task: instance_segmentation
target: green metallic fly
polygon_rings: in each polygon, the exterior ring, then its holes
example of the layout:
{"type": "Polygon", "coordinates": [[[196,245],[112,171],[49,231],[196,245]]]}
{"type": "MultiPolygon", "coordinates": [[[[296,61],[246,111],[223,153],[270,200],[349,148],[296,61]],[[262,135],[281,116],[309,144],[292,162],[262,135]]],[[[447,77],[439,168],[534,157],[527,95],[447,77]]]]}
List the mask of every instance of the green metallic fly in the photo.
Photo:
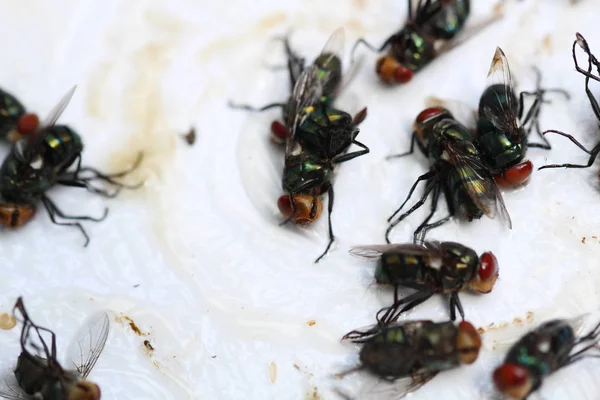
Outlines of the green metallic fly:
{"type": "Polygon", "coordinates": [[[344,43],[344,31],[341,27],[331,35],[320,54],[311,65],[303,68],[303,59],[292,52],[287,41],[285,41],[290,79],[293,84],[292,94],[286,103],[274,103],[258,109],[249,106],[239,105],[234,107],[254,111],[261,111],[277,107],[282,108],[285,121],[285,130],[271,128],[277,139],[285,138],[285,161],[282,179],[282,187],[286,194],[279,197],[277,204],[280,211],[286,219],[282,224],[290,222],[301,225],[307,225],[318,219],[324,207],[319,197],[328,193],[328,209],[329,241],[325,250],[314,262],[320,261],[329,250],[335,239],[331,221],[331,215],[334,204],[334,194],[333,185],[334,169],[337,165],[368,153],[368,147],[355,139],[359,132],[358,125],[364,121],[367,114],[366,107],[353,117],[346,112],[333,107],[333,101],[341,88],[342,80],[342,63],[344,43]],[[361,149],[348,153],[349,147],[354,144],[361,149]]]}
{"type": "Polygon", "coordinates": [[[58,185],[84,188],[93,193],[109,198],[116,197],[123,188],[135,189],[141,185],[128,186],[114,179],[131,173],[141,162],[141,153],[132,168],[118,173],[104,174],[91,167],[81,167],[83,144],[80,136],[66,125],[54,125],[68,104],[75,91],[74,86],[52,110],[44,122],[36,127],[34,131],[22,134],[12,147],[8,155],[0,166],[0,194],[5,202],[0,202],[0,224],[14,229],[28,222],[35,214],[37,201],[41,201],[48,212],[53,223],[78,228],[86,239],[85,245],[89,244],[89,237],[79,222],[60,222],[57,218],[80,221],[84,220],[98,222],[106,217],[108,208],[100,218],[67,215],[48,197],[47,191],[58,185]],[[108,191],[91,184],[96,181],[102,181],[117,188],[112,191],[108,191]],[[69,170],[70,166],[75,166],[75,170],[69,170]]]}
{"type": "Polygon", "coordinates": [[[392,229],[425,203],[428,197],[432,195],[431,211],[414,232],[414,241],[418,243],[423,242],[428,231],[445,223],[455,216],[459,216],[469,221],[482,218],[483,214],[492,218],[500,214],[507,222],[511,229],[512,224],[500,192],[491,174],[482,160],[474,138],[469,129],[455,119],[449,110],[439,107],[432,107],[424,110],[418,115],[414,123],[410,149],[408,152],[390,157],[401,157],[413,153],[415,143],[429,160],[430,170],[418,178],[409,191],[406,199],[388,220],[390,224],[385,235],[386,242],[390,243],[389,236],[392,229]],[[397,215],[408,201],[421,181],[426,183],[424,195],[407,211],[394,220],[397,215]],[[441,193],[445,194],[449,215],[437,221],[429,223],[436,211],[441,193]]]}
{"type": "MultiPolygon", "coordinates": [[[[367,328],[373,334],[359,339],[348,339],[353,343],[358,343],[362,345],[359,355],[360,365],[337,375],[342,376],[361,370],[366,370],[381,379],[380,385],[388,385],[391,396],[386,398],[399,399],[418,389],[431,380],[440,372],[456,368],[462,365],[472,364],[477,360],[482,343],[480,335],[471,323],[463,321],[456,325],[452,322],[435,322],[427,320],[417,320],[400,322],[384,326],[378,326],[371,329],[367,328]]],[[[351,397],[338,390],[339,394],[348,399],[351,397]]]]}
{"type": "Polygon", "coordinates": [[[600,358],[600,354],[596,352],[600,349],[600,324],[596,325],[590,332],[585,335],[578,337],[571,321],[561,320],[551,320],[530,331],[511,347],[502,365],[493,372],[493,380],[496,387],[502,394],[512,399],[524,400],[533,392],[539,390],[544,379],[555,372],[585,358],[600,358]]]}

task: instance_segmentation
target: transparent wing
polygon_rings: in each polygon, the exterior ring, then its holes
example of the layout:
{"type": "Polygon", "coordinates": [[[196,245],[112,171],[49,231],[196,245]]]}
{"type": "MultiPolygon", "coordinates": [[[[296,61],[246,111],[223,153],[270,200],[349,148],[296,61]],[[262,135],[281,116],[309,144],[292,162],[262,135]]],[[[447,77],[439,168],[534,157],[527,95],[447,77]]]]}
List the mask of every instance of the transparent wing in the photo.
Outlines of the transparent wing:
{"type": "Polygon", "coordinates": [[[524,139],[525,132],[521,129],[518,114],[519,110],[514,91],[515,87],[506,56],[500,47],[497,47],[488,72],[486,84],[486,90],[493,86],[496,87],[494,91],[497,100],[483,107],[483,116],[492,121],[497,128],[508,135],[510,139],[517,140],[521,135],[524,139]]]}
{"type": "Polygon", "coordinates": [[[460,141],[446,142],[445,150],[451,163],[455,168],[469,196],[476,206],[487,216],[494,219],[499,213],[508,223],[510,228],[512,228],[512,223],[501,194],[492,177],[478,156],[474,155],[468,150],[467,146],[472,146],[472,142],[460,141]]]}
{"type": "Polygon", "coordinates": [[[46,129],[54,125],[69,103],[77,87],[75,84],[60,100],[52,109],[47,116],[38,127],[35,133],[27,135],[16,143],[17,153],[25,160],[31,162],[34,156],[38,154],[37,151],[38,146],[42,143],[44,138],[43,133],[46,129]]]}
{"type": "Polygon", "coordinates": [[[306,112],[306,108],[319,102],[324,93],[324,88],[331,86],[335,79],[339,79],[339,76],[333,71],[320,69],[316,62],[320,65],[328,64],[334,57],[338,57],[340,61],[343,54],[344,42],[344,28],[340,28],[331,35],[317,59],[300,74],[293,89],[290,104],[290,109],[286,123],[289,133],[289,137],[287,141],[286,154],[292,154],[296,147],[296,135],[297,127],[301,125],[308,116],[310,112],[306,112]]]}
{"type": "Polygon", "coordinates": [[[290,155],[295,151],[297,143],[296,137],[297,127],[303,123],[309,114],[305,109],[314,104],[321,98],[323,91],[318,75],[318,68],[314,65],[309,65],[301,74],[295,84],[290,101],[290,107],[287,118],[286,127],[288,128],[289,136],[286,142],[286,155],[290,155]]]}
{"type": "Polygon", "coordinates": [[[398,400],[404,398],[409,394],[419,389],[437,375],[437,372],[419,372],[410,377],[397,379],[391,382],[380,380],[370,385],[366,385],[361,391],[360,399],[385,400],[398,400]]]}
{"type": "Polygon", "coordinates": [[[104,312],[92,316],[78,333],[76,338],[69,348],[67,362],[75,368],[84,379],[88,376],[96,363],[105,345],[108,335],[110,327],[110,322],[107,314],[104,312]]]}
{"type": "Polygon", "coordinates": [[[411,243],[401,244],[374,245],[366,246],[355,246],[348,252],[353,256],[365,259],[372,259],[380,257],[383,253],[398,253],[410,255],[425,255],[432,256],[439,255],[440,244],[437,242],[430,241],[432,242],[426,242],[422,244],[415,244],[411,243]]]}
{"type": "Polygon", "coordinates": [[[0,399],[17,400],[32,400],[33,397],[25,393],[20,387],[17,382],[13,372],[9,372],[4,378],[0,380],[0,399]]]}

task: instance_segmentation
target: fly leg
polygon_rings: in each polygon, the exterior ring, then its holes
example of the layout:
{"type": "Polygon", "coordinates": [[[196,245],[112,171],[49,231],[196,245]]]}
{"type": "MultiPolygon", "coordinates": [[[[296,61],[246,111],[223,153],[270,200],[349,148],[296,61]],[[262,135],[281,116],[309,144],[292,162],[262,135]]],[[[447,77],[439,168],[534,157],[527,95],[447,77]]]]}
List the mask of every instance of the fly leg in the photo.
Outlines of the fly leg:
{"type": "Polygon", "coordinates": [[[580,34],[576,32],[576,41],[574,41],[572,49],[572,57],[574,61],[576,70],[583,75],[587,77],[600,82],[600,63],[592,53],[587,42],[584,37],[580,34]],[[579,45],[588,56],[588,69],[587,71],[581,68],[578,63],[575,51],[577,45],[579,45]],[[596,67],[599,76],[592,75],[592,65],[596,67]]]}
{"type": "Polygon", "coordinates": [[[50,198],[44,195],[41,199],[45,207],[49,214],[50,218],[54,224],[65,226],[70,226],[75,227],[80,230],[86,239],[84,247],[88,246],[90,239],[82,225],[78,222],[60,222],[56,220],[57,216],[64,219],[71,220],[85,220],[89,221],[100,222],[105,219],[108,213],[108,209],[106,207],[102,217],[98,218],[91,217],[87,216],[70,216],[63,213],[55,204],[50,198]]]}
{"type": "MultiPolygon", "coordinates": [[[[432,197],[430,213],[414,232],[413,240],[416,244],[418,242],[420,235],[423,229],[428,226],[427,224],[432,217],[435,213],[437,209],[441,188],[439,185],[435,185],[432,197]]],[[[424,240],[424,234],[422,238],[424,240]]]]}
{"type": "Polygon", "coordinates": [[[528,142],[526,146],[534,148],[551,149],[551,146],[547,139],[542,134],[539,124],[539,117],[542,104],[551,103],[543,98],[546,93],[558,93],[564,95],[568,101],[571,98],[568,92],[560,88],[542,89],[541,84],[542,75],[540,71],[537,67],[533,67],[536,77],[536,91],[532,92],[522,91],[519,96],[519,108],[518,117],[524,127],[530,124],[526,129],[527,138],[534,127],[538,135],[542,139],[543,143],[536,143],[528,142]],[[523,115],[525,108],[524,104],[525,96],[533,96],[534,100],[528,111],[523,119],[523,115]]]}
{"type": "Polygon", "coordinates": [[[370,150],[367,146],[362,143],[355,140],[351,140],[353,141],[351,142],[364,150],[360,150],[345,154],[338,157],[332,158],[332,162],[337,164],[345,162],[366,154],[367,154],[371,151],[370,150]]]}
{"type": "Polygon", "coordinates": [[[595,326],[593,330],[586,335],[578,339],[575,344],[576,345],[588,342],[592,342],[591,343],[574,353],[569,355],[566,365],[571,364],[585,358],[600,358],[600,355],[596,354],[586,354],[586,352],[592,349],[600,350],[599,344],[600,328],[600,323],[595,326]]]}
{"type": "Polygon", "coordinates": [[[425,225],[421,228],[421,231],[418,236],[414,238],[415,243],[422,243],[424,240],[429,230],[436,228],[448,222],[453,216],[452,212],[451,214],[433,223],[425,225]]]}
{"type": "Polygon", "coordinates": [[[91,167],[81,167],[81,157],[79,156],[77,167],[73,172],[65,174],[57,178],[57,183],[67,186],[77,187],[81,187],[93,193],[109,198],[113,198],[117,196],[123,188],[134,190],[142,186],[143,182],[135,185],[128,185],[115,180],[115,178],[121,178],[131,173],[138,168],[143,158],[143,153],[139,153],[133,165],[129,168],[120,172],[109,174],[105,174],[91,167]],[[96,180],[100,180],[117,187],[117,189],[111,192],[103,189],[98,188],[90,183],[96,180]],[[88,176],[80,176],[86,173],[92,173],[88,176]]]}
{"type": "Polygon", "coordinates": [[[332,226],[331,217],[332,212],[334,203],[334,193],[333,186],[329,184],[328,193],[328,225],[329,241],[327,246],[325,250],[315,261],[317,264],[328,252],[335,239],[332,226]]]}
{"type": "Polygon", "coordinates": [[[387,220],[387,222],[391,222],[391,221],[401,210],[411,197],[414,191],[420,182],[424,180],[426,181],[430,179],[435,176],[435,172],[434,171],[430,171],[420,176],[419,176],[409,191],[409,192],[405,200],[402,204],[387,220]]]}
{"type": "Polygon", "coordinates": [[[591,151],[587,149],[571,135],[565,133],[560,131],[553,130],[549,130],[543,133],[545,134],[549,132],[554,133],[567,138],[585,152],[590,155],[590,157],[587,164],[581,164],[583,165],[566,163],[567,164],[552,164],[543,166],[537,169],[539,170],[549,168],[587,168],[591,166],[600,152],[600,143],[595,146],[591,151]]]}
{"type": "MultiPolygon", "coordinates": [[[[394,227],[420,207],[424,204],[427,198],[436,185],[436,180],[429,182],[422,197],[413,207],[403,214],[395,221],[390,224],[386,231],[385,236],[386,242],[390,244],[389,235],[394,227]]],[[[411,189],[407,198],[400,208],[390,217],[389,221],[395,216],[409,199],[416,186],[420,180],[427,179],[426,175],[431,174],[430,176],[434,176],[434,172],[431,171],[421,176],[420,176],[411,189]]]]}
{"type": "Polygon", "coordinates": [[[400,158],[413,153],[414,151],[414,146],[417,138],[415,132],[411,137],[410,147],[409,151],[408,151],[404,153],[390,155],[386,157],[386,161],[394,158],[400,158]]]}
{"type": "Polygon", "coordinates": [[[455,322],[456,318],[456,309],[458,309],[460,315],[463,321],[465,317],[463,307],[457,292],[452,292],[452,293],[450,297],[450,320],[455,322]]]}
{"type": "Polygon", "coordinates": [[[433,296],[434,292],[417,292],[399,300],[390,307],[384,308],[379,311],[376,316],[377,320],[380,325],[388,325],[396,321],[403,313],[408,311],[424,302],[433,296]],[[399,309],[402,304],[405,306],[399,309]],[[379,315],[383,312],[383,317],[379,315]]]}
{"type": "Polygon", "coordinates": [[[261,107],[255,107],[250,105],[244,104],[240,104],[229,101],[228,106],[233,109],[237,109],[242,110],[253,112],[262,112],[270,109],[277,108],[282,108],[286,107],[287,104],[283,103],[271,103],[261,107]]]}

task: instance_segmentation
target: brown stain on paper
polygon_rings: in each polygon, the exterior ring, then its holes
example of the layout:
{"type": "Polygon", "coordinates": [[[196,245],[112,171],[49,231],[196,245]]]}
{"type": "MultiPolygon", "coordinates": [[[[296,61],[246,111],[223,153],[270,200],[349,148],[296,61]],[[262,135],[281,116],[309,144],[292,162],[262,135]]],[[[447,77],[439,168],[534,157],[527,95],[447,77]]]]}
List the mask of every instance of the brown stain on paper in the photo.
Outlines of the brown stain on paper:
{"type": "Polygon", "coordinates": [[[139,336],[147,336],[150,334],[141,331],[134,321],[134,320],[127,316],[122,315],[115,318],[115,321],[123,325],[128,325],[133,332],[139,336]]]}
{"type": "Polygon", "coordinates": [[[205,63],[225,52],[233,50],[234,48],[244,46],[248,43],[259,38],[262,40],[263,36],[272,29],[284,23],[287,19],[287,15],[281,11],[276,11],[256,21],[250,29],[237,35],[218,39],[211,42],[200,50],[197,58],[200,63],[205,63]]]}

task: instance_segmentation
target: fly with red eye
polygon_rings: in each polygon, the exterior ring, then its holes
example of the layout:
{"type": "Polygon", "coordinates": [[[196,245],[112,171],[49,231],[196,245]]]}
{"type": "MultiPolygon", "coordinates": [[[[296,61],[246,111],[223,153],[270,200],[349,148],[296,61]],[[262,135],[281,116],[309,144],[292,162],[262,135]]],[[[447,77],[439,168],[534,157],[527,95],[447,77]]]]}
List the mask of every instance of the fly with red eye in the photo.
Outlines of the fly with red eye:
{"type": "Polygon", "coordinates": [[[541,73],[538,69],[534,68],[536,75],[536,91],[523,91],[517,96],[507,58],[502,50],[498,46],[494,54],[488,74],[486,88],[480,98],[476,134],[476,143],[483,162],[493,176],[497,185],[504,188],[514,188],[524,185],[528,181],[533,170],[533,163],[525,158],[528,148],[539,148],[548,150],[552,147],[542,134],[539,122],[542,105],[549,102],[546,98],[547,93],[558,93],[569,99],[569,94],[561,89],[550,89],[541,87],[541,73]],[[534,129],[541,138],[543,143],[535,143],[529,140],[529,136],[534,129]],[[526,109],[525,102],[526,97],[532,99],[531,105],[526,109]]]}
{"type": "Polygon", "coordinates": [[[4,201],[0,203],[0,224],[10,228],[16,228],[28,222],[35,216],[38,203],[42,203],[48,212],[51,220],[54,224],[77,228],[85,238],[85,247],[89,242],[89,238],[80,221],[88,221],[101,222],[106,216],[109,209],[105,208],[103,216],[99,217],[69,215],[61,210],[47,194],[48,190],[58,185],[83,188],[94,194],[107,198],[115,198],[123,188],[132,189],[140,188],[141,184],[129,186],[119,180],[134,171],[143,159],[141,153],[131,169],[111,174],[106,174],[92,167],[82,166],[83,139],[67,125],[54,125],[68,104],[75,91],[75,86],[66,93],[41,124],[35,115],[9,111],[18,108],[7,92],[0,92],[0,124],[5,130],[0,132],[9,136],[16,132],[7,121],[13,121],[19,137],[0,166],[0,194],[4,201]],[[110,186],[114,190],[108,190],[99,186],[97,181],[110,186]],[[6,105],[12,104],[13,108],[6,105]]]}
{"type": "MultiPolygon", "coordinates": [[[[449,297],[450,320],[455,321],[457,309],[463,321],[465,317],[459,294],[462,290],[486,294],[491,292],[499,275],[498,261],[492,252],[485,252],[479,258],[474,250],[461,244],[453,242],[426,242],[421,244],[397,244],[354,247],[349,253],[357,257],[377,262],[374,275],[378,284],[390,285],[394,287],[394,301],[392,306],[381,309],[377,314],[378,325],[388,325],[396,321],[405,312],[426,301],[436,293],[449,297]],[[415,293],[399,299],[398,292],[400,287],[416,289],[415,293]]],[[[351,337],[355,339],[366,333],[354,331],[351,337]]]]}
{"type": "Polygon", "coordinates": [[[405,200],[388,219],[389,225],[385,234],[385,241],[390,244],[390,234],[395,227],[415,211],[424,205],[429,196],[432,196],[430,212],[413,233],[414,243],[424,242],[428,231],[442,225],[455,216],[470,221],[480,218],[484,215],[493,218],[499,215],[512,227],[511,221],[498,188],[491,174],[482,160],[471,131],[464,125],[457,121],[448,109],[440,107],[431,107],[422,111],[415,119],[409,152],[388,156],[388,159],[402,157],[413,153],[415,142],[429,161],[429,171],[419,176],[410,189],[405,200]],[[420,182],[425,184],[424,195],[408,210],[397,217],[412,196],[420,182]],[[436,213],[441,194],[445,196],[448,208],[448,215],[434,222],[429,222],[436,213]]]}
{"type": "Polygon", "coordinates": [[[407,20],[401,29],[386,39],[380,47],[372,45],[363,38],[357,40],[352,50],[353,60],[355,51],[360,44],[379,54],[387,50],[386,54],[378,58],[376,62],[376,73],[383,82],[393,85],[409,83],[414,75],[443,53],[449,51],[477,33],[492,22],[496,17],[491,18],[482,23],[469,34],[465,34],[463,38],[457,39],[470,15],[470,0],[418,0],[415,10],[413,4],[415,0],[407,0],[408,6],[408,15],[407,20]]]}
{"type": "Polygon", "coordinates": [[[576,362],[589,358],[599,358],[598,353],[591,350],[597,350],[600,343],[600,323],[586,334],[578,337],[571,321],[561,320],[552,320],[542,324],[519,339],[509,350],[504,361],[493,373],[493,382],[499,392],[510,399],[523,400],[541,388],[543,381],[555,372],[576,362]]]}

